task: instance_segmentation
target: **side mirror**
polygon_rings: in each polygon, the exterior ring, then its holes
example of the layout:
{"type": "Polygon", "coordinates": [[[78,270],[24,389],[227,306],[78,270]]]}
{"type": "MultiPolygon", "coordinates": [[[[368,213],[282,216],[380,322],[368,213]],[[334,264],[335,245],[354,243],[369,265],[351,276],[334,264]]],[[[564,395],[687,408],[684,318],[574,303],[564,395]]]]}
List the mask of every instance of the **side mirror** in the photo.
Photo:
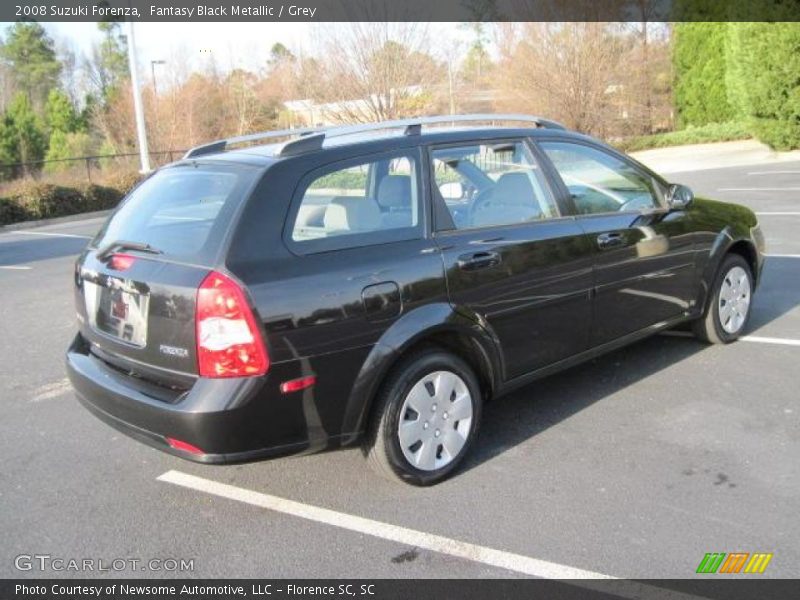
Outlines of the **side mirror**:
{"type": "Polygon", "coordinates": [[[463,198],[464,194],[464,189],[461,182],[448,182],[440,185],[439,188],[442,197],[447,200],[459,200],[463,198]]]}
{"type": "Polygon", "coordinates": [[[694,194],[690,188],[684,185],[678,184],[670,184],[667,194],[667,202],[670,209],[679,210],[687,208],[692,202],[694,198],[694,194]]]}

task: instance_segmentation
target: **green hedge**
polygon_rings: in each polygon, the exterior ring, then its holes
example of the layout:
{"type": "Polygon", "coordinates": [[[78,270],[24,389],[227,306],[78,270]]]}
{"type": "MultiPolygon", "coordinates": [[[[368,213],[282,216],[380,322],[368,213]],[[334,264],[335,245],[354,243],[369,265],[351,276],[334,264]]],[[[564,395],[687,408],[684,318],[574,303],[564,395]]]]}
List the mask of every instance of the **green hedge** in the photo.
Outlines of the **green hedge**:
{"type": "Polygon", "coordinates": [[[697,144],[749,139],[753,136],[746,123],[734,121],[726,123],[711,123],[701,126],[690,126],[685,129],[672,132],[634,137],[612,142],[614,146],[626,152],[631,152],[649,149],[692,144],[697,144]]]}
{"type": "Polygon", "coordinates": [[[125,193],[115,188],[90,184],[74,187],[68,187],[36,182],[23,182],[9,189],[0,198],[0,225],[25,221],[58,217],[88,212],[110,209],[116,206],[125,193]]]}

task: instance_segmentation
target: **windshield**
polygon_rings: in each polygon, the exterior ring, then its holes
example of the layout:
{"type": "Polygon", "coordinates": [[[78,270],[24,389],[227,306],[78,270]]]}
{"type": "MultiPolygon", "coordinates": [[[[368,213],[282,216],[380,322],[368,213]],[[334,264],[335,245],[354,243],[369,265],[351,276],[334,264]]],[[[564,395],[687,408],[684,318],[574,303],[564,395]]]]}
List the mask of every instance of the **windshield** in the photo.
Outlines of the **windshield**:
{"type": "Polygon", "coordinates": [[[217,249],[230,220],[233,210],[248,193],[258,173],[256,168],[226,164],[185,164],[159,170],[133,190],[95,238],[93,246],[100,248],[122,241],[147,245],[166,255],[194,260],[210,257],[217,249]]]}

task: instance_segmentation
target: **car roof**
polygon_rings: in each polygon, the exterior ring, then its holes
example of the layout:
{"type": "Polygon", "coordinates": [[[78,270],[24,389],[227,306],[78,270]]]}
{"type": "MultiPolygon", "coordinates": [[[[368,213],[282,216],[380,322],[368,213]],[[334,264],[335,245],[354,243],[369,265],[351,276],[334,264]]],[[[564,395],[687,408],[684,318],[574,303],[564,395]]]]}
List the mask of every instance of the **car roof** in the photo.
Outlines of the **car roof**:
{"type": "Polygon", "coordinates": [[[375,152],[380,152],[394,149],[411,148],[422,145],[455,143],[488,140],[509,137],[557,137],[567,139],[580,139],[598,141],[576,132],[560,129],[523,127],[479,126],[475,127],[440,127],[424,129],[419,135],[407,135],[398,130],[363,132],[325,139],[319,148],[287,156],[281,156],[280,152],[285,147],[285,143],[260,144],[213,152],[183,159],[188,161],[199,160],[234,162],[266,167],[276,162],[288,160],[301,156],[335,151],[337,155],[348,149],[353,149],[353,156],[375,152]]]}

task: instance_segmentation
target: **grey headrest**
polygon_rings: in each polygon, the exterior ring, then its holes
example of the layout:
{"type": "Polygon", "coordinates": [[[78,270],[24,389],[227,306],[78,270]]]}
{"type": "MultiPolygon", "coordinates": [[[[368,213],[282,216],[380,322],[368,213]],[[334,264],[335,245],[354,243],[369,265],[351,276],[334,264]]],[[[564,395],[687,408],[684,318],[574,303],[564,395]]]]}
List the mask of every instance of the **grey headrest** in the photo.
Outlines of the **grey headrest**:
{"type": "Polygon", "coordinates": [[[411,177],[408,175],[387,175],[382,180],[379,186],[377,197],[378,204],[383,208],[411,208],[412,197],[411,188],[411,177]]]}
{"type": "Polygon", "coordinates": [[[370,198],[340,197],[335,197],[331,201],[326,210],[324,218],[324,225],[326,229],[333,230],[362,231],[370,231],[379,229],[381,216],[380,210],[374,200],[370,198]]]}
{"type": "Polygon", "coordinates": [[[503,174],[498,180],[492,194],[492,203],[495,204],[501,203],[506,206],[513,205],[520,205],[531,207],[536,205],[534,190],[527,174],[522,172],[509,172],[503,174]]]}

